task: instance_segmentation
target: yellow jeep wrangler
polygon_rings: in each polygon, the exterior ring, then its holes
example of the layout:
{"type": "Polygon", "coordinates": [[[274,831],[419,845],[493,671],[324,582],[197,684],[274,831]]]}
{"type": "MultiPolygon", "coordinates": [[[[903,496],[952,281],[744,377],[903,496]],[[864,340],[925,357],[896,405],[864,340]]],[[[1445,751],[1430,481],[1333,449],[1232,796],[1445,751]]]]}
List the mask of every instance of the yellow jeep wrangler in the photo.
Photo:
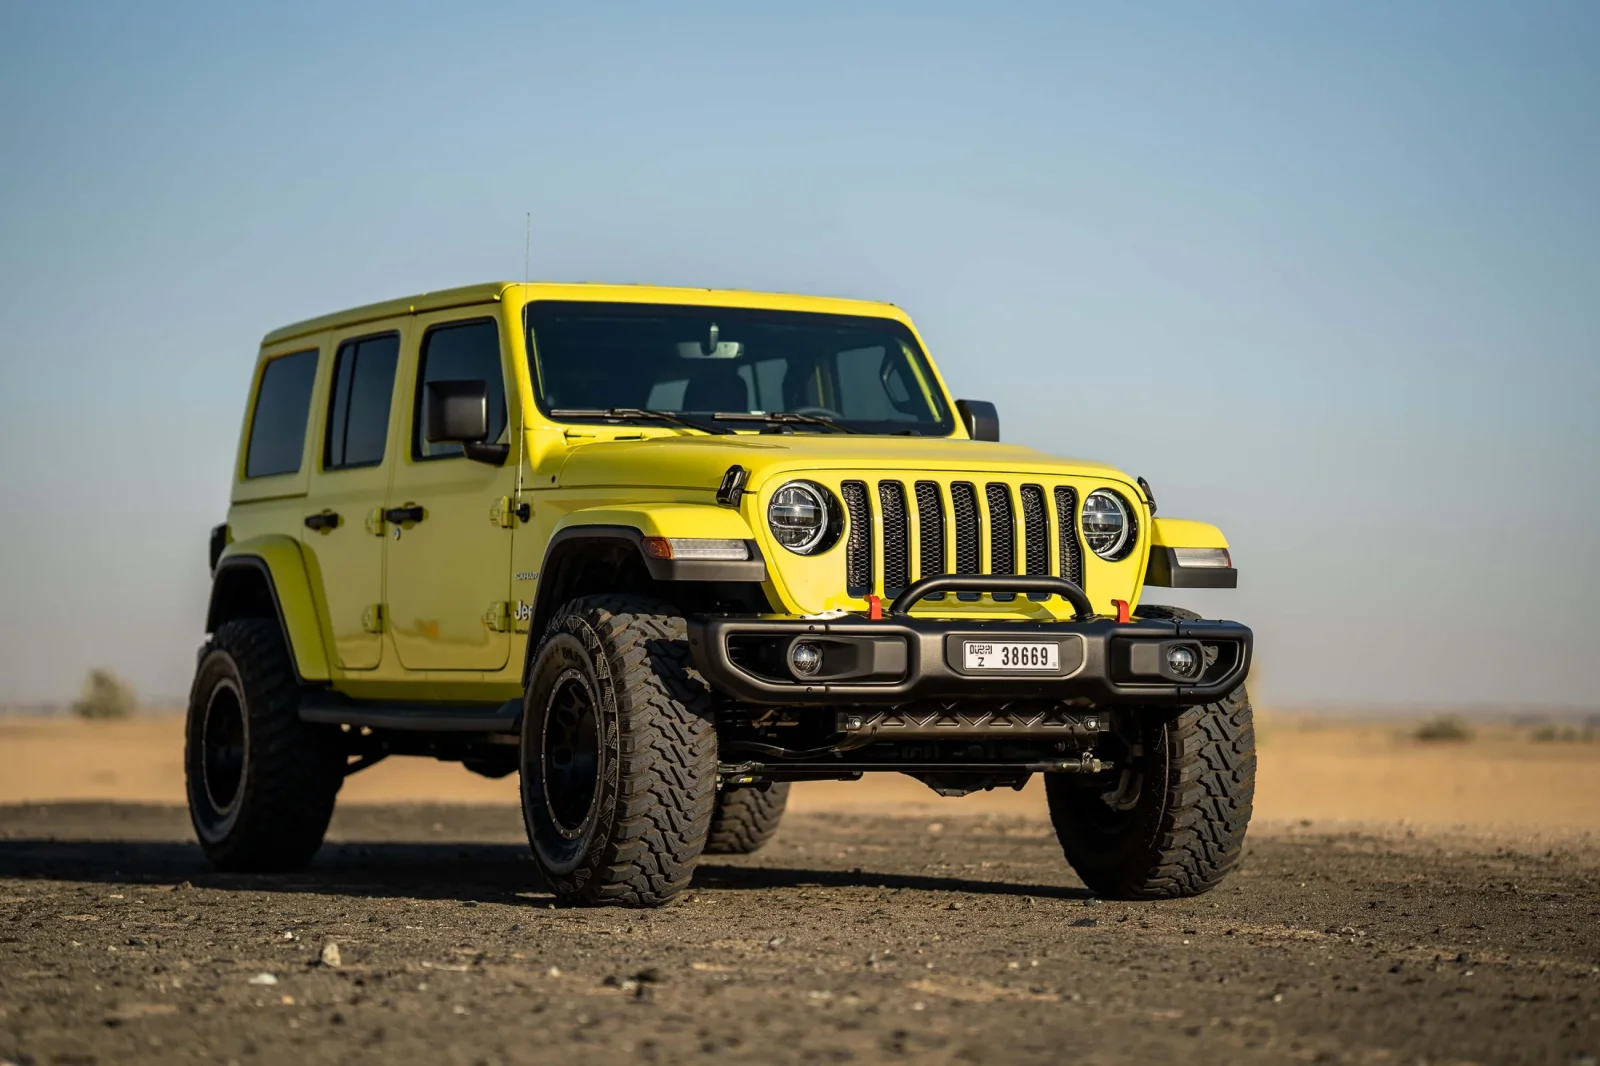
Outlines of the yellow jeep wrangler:
{"type": "Polygon", "coordinates": [[[890,304],[742,292],[624,286],[494,283],[371,305],[281,328],[263,339],[240,437],[227,522],[211,535],[212,597],[187,719],[186,766],[192,822],[212,863],[230,871],[302,867],[320,847],[343,778],[391,755],[434,756],[492,777],[519,773],[524,819],[536,864],[560,899],[582,904],[660,905],[684,889],[702,852],[752,852],[775,832],[791,782],[904,772],[948,796],[1023,783],[1039,772],[1065,858],[1095,894],[1120,898],[1182,897],[1212,888],[1238,859],[1251,809],[1256,758],[1245,686],[1253,642],[1247,627],[1139,602],[1144,587],[1234,587],[1228,544],[1213,525],[1159,517],[1149,486],[1110,467],[1002,444],[992,404],[952,400],[908,316],[890,304]]]}

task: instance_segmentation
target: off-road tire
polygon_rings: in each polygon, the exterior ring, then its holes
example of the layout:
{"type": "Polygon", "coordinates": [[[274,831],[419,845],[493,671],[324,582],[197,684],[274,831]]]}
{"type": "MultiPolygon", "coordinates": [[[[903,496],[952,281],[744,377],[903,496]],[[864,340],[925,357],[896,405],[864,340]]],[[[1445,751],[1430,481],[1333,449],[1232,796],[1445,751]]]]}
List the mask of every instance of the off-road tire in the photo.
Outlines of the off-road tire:
{"type": "Polygon", "coordinates": [[[771,783],[764,791],[751,786],[720,792],[717,798],[705,851],[709,854],[750,854],[764,846],[777,831],[787,803],[789,782],[771,783]]]}
{"type": "Polygon", "coordinates": [[[234,872],[282,872],[304,868],[321,846],[343,779],[345,758],[336,729],[302,722],[298,716],[299,688],[279,624],[269,619],[247,618],[222,623],[202,653],[191,693],[186,726],[185,765],[190,816],[204,853],[216,869],[234,872]]]}
{"type": "Polygon", "coordinates": [[[646,907],[666,904],[687,886],[708,837],[716,795],[717,759],[713,694],[692,666],[684,622],[672,607],[638,596],[608,595],[579,598],[558,609],[541,639],[525,698],[521,747],[521,789],[524,818],[535,862],[559,900],[572,904],[646,907]],[[591,742],[593,769],[585,770],[591,742]]]}
{"type": "MultiPolygon", "coordinates": [[[[1092,893],[1103,898],[1141,900],[1197,896],[1215,887],[1239,860],[1252,810],[1256,765],[1252,710],[1243,684],[1219,702],[1171,711],[1135,711],[1132,730],[1123,734],[1143,751],[1122,758],[1138,784],[1137,798],[1121,794],[1130,809],[1116,810],[1103,797],[1107,782],[1073,774],[1046,774],[1045,783],[1051,819],[1067,860],[1092,893]]],[[[1183,609],[1151,605],[1138,609],[1140,617],[1182,620],[1199,617],[1183,609]]]]}

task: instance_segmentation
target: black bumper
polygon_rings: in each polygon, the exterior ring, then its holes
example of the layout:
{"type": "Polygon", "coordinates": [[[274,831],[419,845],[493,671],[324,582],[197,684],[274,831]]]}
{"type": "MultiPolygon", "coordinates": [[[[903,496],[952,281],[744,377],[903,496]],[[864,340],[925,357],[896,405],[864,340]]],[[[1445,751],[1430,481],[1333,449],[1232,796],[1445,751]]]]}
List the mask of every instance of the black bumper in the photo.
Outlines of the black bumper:
{"type": "Polygon", "coordinates": [[[1096,707],[1190,705],[1218,700],[1244,681],[1250,665],[1253,637],[1248,627],[1229,621],[1136,620],[1120,624],[1110,619],[1046,623],[1031,621],[972,621],[901,614],[877,621],[855,616],[825,620],[739,616],[698,616],[688,619],[688,635],[696,667],[714,689],[741,702],[771,705],[852,705],[901,704],[923,699],[962,700],[1048,699],[1096,707]],[[1050,669],[969,670],[965,664],[965,644],[1002,642],[1055,643],[1057,667],[1050,669]],[[811,642],[821,650],[822,666],[815,675],[800,680],[788,667],[788,648],[799,639],[811,642]],[[1192,678],[1179,676],[1167,666],[1167,650],[1179,643],[1197,652],[1203,665],[1192,678]]]}

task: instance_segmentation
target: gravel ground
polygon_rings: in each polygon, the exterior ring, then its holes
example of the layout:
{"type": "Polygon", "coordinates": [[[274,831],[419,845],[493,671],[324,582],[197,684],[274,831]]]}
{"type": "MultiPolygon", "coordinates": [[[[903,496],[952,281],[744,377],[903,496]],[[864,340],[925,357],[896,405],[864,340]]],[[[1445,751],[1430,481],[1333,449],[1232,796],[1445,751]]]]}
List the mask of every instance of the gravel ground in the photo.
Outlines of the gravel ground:
{"type": "Polygon", "coordinates": [[[1027,818],[954,816],[943,822],[871,815],[792,814],[775,842],[756,857],[705,860],[691,895],[657,912],[556,909],[534,880],[516,811],[502,807],[350,807],[339,811],[329,845],[309,872],[289,877],[216,876],[203,866],[182,811],[171,807],[63,804],[0,807],[0,1062],[23,1064],[226,1062],[360,1063],[673,1062],[708,1057],[755,1061],[1082,1062],[1531,1062],[1594,1066],[1600,1053],[1600,840],[1578,836],[1540,840],[1281,825],[1254,830],[1243,867],[1219,890],[1198,900],[1134,905],[1091,899],[1067,869],[1045,822],[1027,818]]]}

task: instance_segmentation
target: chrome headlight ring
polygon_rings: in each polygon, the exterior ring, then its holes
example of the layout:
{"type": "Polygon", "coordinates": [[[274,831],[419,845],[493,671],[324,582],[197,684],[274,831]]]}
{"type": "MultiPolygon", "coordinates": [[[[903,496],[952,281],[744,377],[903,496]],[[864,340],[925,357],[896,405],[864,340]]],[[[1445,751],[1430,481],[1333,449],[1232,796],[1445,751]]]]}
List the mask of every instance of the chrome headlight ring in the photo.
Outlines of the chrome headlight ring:
{"type": "Polygon", "coordinates": [[[798,480],[785,483],[770,498],[767,510],[768,526],[775,541],[788,550],[800,555],[811,556],[826,550],[837,542],[842,526],[842,509],[829,490],[814,482],[798,480]]]}
{"type": "Polygon", "coordinates": [[[1108,489],[1097,489],[1085,498],[1081,511],[1080,527],[1085,543],[1098,557],[1110,561],[1120,560],[1129,554],[1137,541],[1137,521],[1133,507],[1120,494],[1108,489]]]}

